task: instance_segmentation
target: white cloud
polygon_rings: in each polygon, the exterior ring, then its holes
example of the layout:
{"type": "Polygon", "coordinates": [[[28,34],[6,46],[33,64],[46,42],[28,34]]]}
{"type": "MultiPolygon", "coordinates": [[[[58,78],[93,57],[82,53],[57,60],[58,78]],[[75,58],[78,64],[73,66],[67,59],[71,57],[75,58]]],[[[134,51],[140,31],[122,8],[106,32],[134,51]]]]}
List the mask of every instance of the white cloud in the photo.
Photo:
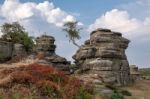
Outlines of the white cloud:
{"type": "Polygon", "coordinates": [[[126,37],[130,38],[130,39],[139,37],[143,37],[143,39],[146,39],[148,35],[148,38],[150,38],[149,36],[150,36],[149,30],[150,24],[150,18],[146,17],[142,23],[142,21],[135,18],[131,18],[128,12],[126,11],[122,11],[117,9],[113,9],[113,10],[107,12],[103,15],[98,18],[97,18],[95,22],[89,26],[88,31],[90,31],[94,30],[98,28],[106,28],[110,29],[114,31],[122,32],[126,37]]]}
{"type": "MultiPolygon", "coordinates": [[[[0,25],[1,25],[5,22],[10,22],[19,21],[20,24],[23,25],[30,34],[32,36],[39,36],[43,34],[45,32],[49,35],[51,35],[55,37],[56,41],[57,42],[55,42],[57,46],[56,51],[57,54],[65,57],[70,60],[72,60],[71,57],[73,52],[75,52],[76,48],[74,45],[72,48],[72,45],[65,36],[65,34],[61,29],[62,25],[67,21],[75,21],[76,19],[73,14],[70,13],[72,12],[67,12],[61,9],[62,8],[55,7],[53,3],[48,1],[43,1],[42,3],[28,2],[23,3],[18,0],[5,0],[3,4],[0,5],[0,25]],[[68,49],[68,46],[70,46],[70,49],[68,49]]],[[[83,25],[83,23],[79,22],[78,25],[83,25]]],[[[1,36],[1,31],[0,34],[1,36]]]]}
{"type": "Polygon", "coordinates": [[[0,11],[2,17],[7,18],[5,19],[11,22],[12,21],[20,21],[28,19],[28,18],[37,17],[40,19],[38,20],[42,19],[51,24],[53,24],[59,27],[61,27],[62,26],[64,22],[69,21],[75,21],[76,19],[75,17],[62,10],[59,8],[55,8],[55,7],[52,2],[51,4],[49,1],[45,1],[42,3],[37,3],[39,4],[32,2],[22,3],[18,1],[20,0],[5,0],[4,4],[1,6],[0,11]]]}

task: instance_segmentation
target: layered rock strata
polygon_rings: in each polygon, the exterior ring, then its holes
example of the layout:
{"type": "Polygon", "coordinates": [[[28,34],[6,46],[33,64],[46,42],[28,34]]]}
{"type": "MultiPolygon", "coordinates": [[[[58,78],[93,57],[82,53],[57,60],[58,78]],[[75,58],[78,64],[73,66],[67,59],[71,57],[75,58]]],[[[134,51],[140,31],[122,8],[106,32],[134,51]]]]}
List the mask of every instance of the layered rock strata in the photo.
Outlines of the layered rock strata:
{"type": "Polygon", "coordinates": [[[134,65],[130,65],[130,72],[131,78],[133,81],[139,79],[140,79],[140,73],[138,67],[139,66],[134,65]]]}
{"type": "MultiPolygon", "coordinates": [[[[122,34],[117,32],[112,32],[111,30],[107,29],[97,29],[97,30],[92,32],[90,35],[90,39],[84,42],[86,43],[80,47],[80,48],[73,57],[77,66],[79,66],[79,71],[85,75],[85,74],[90,75],[94,75],[98,77],[99,78],[95,79],[96,81],[99,80],[99,82],[109,83],[114,84],[121,85],[125,85],[129,83],[130,81],[130,73],[129,64],[125,53],[125,49],[128,47],[129,41],[129,40],[123,37],[122,38],[122,34]]],[[[94,83],[94,80],[93,81],[94,83]]]]}
{"type": "Polygon", "coordinates": [[[3,62],[7,60],[11,59],[13,51],[13,43],[10,42],[0,41],[0,62],[3,62]]]}
{"type": "Polygon", "coordinates": [[[50,65],[54,66],[59,69],[67,72],[68,74],[69,72],[69,68],[70,62],[68,61],[64,58],[60,56],[55,53],[56,45],[54,44],[55,40],[55,38],[51,36],[44,35],[42,36],[37,38],[36,41],[36,51],[37,53],[41,53],[43,54],[43,58],[38,61],[38,63],[45,64],[52,64],[50,65]]]}

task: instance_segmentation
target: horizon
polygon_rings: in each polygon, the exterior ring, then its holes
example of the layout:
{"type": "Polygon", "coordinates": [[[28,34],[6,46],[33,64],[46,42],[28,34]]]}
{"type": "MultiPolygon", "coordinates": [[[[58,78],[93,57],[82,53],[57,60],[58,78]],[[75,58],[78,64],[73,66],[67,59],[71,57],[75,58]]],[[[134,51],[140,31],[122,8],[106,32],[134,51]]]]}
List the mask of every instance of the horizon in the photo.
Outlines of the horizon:
{"type": "Polygon", "coordinates": [[[150,59],[150,46],[148,46],[150,42],[150,29],[149,31],[150,23],[150,11],[148,10],[150,7],[150,0],[117,0],[113,1],[103,0],[96,0],[94,1],[90,0],[86,2],[79,0],[70,1],[68,0],[64,1],[56,0],[44,0],[46,1],[40,0],[5,0],[0,2],[0,25],[6,22],[12,22],[17,21],[24,26],[31,36],[40,36],[45,32],[49,35],[54,36],[56,40],[55,44],[57,45],[56,52],[57,54],[66,58],[71,61],[73,61],[72,57],[78,49],[77,47],[70,43],[69,44],[68,38],[66,38],[65,34],[62,30],[62,24],[66,21],[71,21],[76,20],[80,22],[79,26],[83,27],[83,30],[81,32],[81,39],[76,42],[79,44],[83,44],[85,40],[89,38],[91,31],[100,28],[107,28],[117,32],[122,32],[123,36],[131,41],[126,51],[127,57],[130,65],[134,64],[141,68],[149,68],[150,62],[148,59],[150,59]]]}

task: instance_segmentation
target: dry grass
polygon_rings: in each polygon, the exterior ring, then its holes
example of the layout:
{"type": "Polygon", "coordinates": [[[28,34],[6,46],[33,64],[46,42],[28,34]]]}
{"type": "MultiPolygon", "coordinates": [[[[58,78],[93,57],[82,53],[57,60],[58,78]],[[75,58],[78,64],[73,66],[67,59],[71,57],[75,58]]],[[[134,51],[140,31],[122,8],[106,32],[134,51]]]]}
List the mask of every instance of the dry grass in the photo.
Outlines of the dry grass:
{"type": "Polygon", "coordinates": [[[127,87],[123,88],[126,89],[132,93],[132,97],[127,97],[124,99],[150,99],[150,80],[140,80],[136,81],[134,85],[127,87]]]}
{"type": "Polygon", "coordinates": [[[52,67],[47,65],[31,64],[32,65],[21,66],[10,68],[4,68],[0,70],[0,95],[5,99],[9,99],[13,98],[14,99],[27,99],[31,98],[38,99],[75,99],[76,96],[81,86],[82,88],[82,82],[76,78],[65,75],[63,72],[56,69],[52,67]],[[11,98],[7,98],[10,97],[12,97],[11,98]]]}

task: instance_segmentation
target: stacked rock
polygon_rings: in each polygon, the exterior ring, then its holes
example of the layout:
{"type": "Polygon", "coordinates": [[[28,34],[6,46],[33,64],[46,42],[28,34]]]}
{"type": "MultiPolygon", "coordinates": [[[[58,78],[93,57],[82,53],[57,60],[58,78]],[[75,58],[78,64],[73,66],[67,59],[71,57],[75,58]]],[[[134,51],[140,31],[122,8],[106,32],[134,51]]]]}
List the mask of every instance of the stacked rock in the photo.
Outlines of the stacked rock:
{"type": "Polygon", "coordinates": [[[139,79],[140,77],[140,73],[138,67],[139,66],[134,65],[130,65],[130,71],[131,77],[133,81],[139,79]]]}
{"type": "Polygon", "coordinates": [[[38,63],[45,64],[49,64],[56,67],[57,68],[66,72],[67,73],[69,72],[69,68],[70,62],[65,59],[66,58],[61,57],[55,53],[56,45],[54,44],[55,40],[55,38],[51,36],[46,35],[42,35],[42,36],[37,38],[36,41],[36,52],[38,53],[42,53],[44,54],[42,59],[39,60],[38,63]]]}
{"type": "Polygon", "coordinates": [[[39,51],[47,52],[47,54],[55,54],[55,50],[56,46],[54,43],[55,41],[54,37],[46,35],[42,35],[41,37],[37,37],[36,40],[36,50],[39,51]]]}
{"type": "MultiPolygon", "coordinates": [[[[122,34],[117,32],[112,32],[111,30],[107,29],[97,29],[97,30],[92,32],[89,40],[85,41],[85,44],[81,46],[81,47],[76,53],[73,57],[75,60],[76,65],[80,67],[79,68],[80,73],[86,74],[89,75],[96,75],[98,76],[100,81],[106,83],[108,83],[120,85],[125,85],[129,83],[130,81],[130,71],[128,61],[125,53],[125,49],[128,47],[129,41],[129,40],[123,37],[122,38],[122,34]]],[[[96,80],[98,80],[97,78],[96,80]]]]}

